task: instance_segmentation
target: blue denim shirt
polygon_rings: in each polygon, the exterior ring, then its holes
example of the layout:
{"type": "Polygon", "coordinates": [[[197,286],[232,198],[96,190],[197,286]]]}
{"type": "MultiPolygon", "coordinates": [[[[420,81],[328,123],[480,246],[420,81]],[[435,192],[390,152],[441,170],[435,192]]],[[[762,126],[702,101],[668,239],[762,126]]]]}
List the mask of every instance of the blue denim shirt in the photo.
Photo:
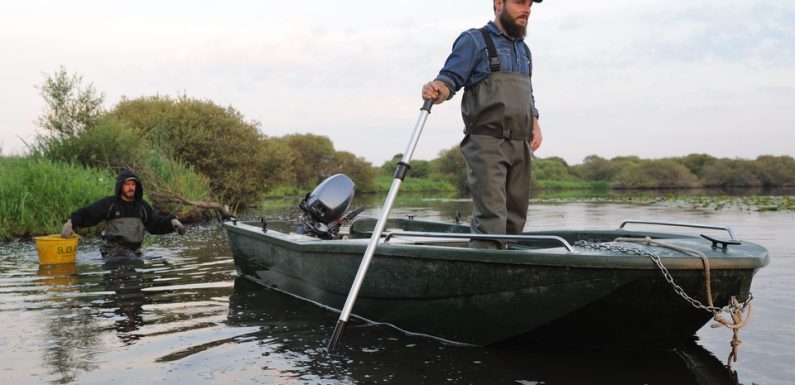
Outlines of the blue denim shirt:
{"type": "MultiPolygon", "coordinates": [[[[463,87],[467,88],[472,87],[491,74],[488,58],[487,46],[479,30],[473,28],[462,33],[454,43],[452,52],[448,57],[444,66],[435,80],[443,81],[451,90],[450,98],[463,87]]],[[[493,21],[489,21],[486,26],[492,37],[501,65],[500,71],[522,73],[532,77],[532,58],[528,55],[529,51],[525,49],[525,44],[523,40],[513,41],[501,33],[493,21]]],[[[539,114],[534,101],[533,114],[538,118],[539,114]]]]}

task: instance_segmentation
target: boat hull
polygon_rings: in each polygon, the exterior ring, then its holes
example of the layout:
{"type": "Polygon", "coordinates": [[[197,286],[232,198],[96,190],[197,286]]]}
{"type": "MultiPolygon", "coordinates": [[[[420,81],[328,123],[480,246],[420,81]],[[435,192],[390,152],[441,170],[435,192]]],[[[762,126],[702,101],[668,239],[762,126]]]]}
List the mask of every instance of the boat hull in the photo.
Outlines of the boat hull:
{"type": "MultiPolygon", "coordinates": [[[[694,307],[676,294],[653,262],[645,257],[584,249],[571,253],[559,247],[547,247],[500,251],[411,243],[391,243],[378,246],[353,310],[354,315],[372,321],[390,324],[409,332],[425,334],[452,341],[480,345],[528,341],[598,345],[630,346],[671,345],[690,338],[712,317],[709,312],[694,307]]],[[[239,223],[226,223],[226,227],[237,270],[240,275],[262,284],[335,309],[342,308],[366,247],[366,239],[323,241],[239,223]]],[[[742,300],[747,297],[754,272],[767,262],[767,252],[755,245],[745,245],[745,254],[736,256],[731,264],[713,257],[718,266],[712,270],[712,290],[715,305],[727,304],[732,294],[742,300]]],[[[704,272],[699,259],[673,256],[666,263],[673,277],[691,296],[705,302],[704,272]]],[[[571,232],[563,234],[566,239],[602,239],[631,234],[623,232],[571,232]]],[[[449,227],[448,231],[462,231],[463,227],[449,227]]]]}

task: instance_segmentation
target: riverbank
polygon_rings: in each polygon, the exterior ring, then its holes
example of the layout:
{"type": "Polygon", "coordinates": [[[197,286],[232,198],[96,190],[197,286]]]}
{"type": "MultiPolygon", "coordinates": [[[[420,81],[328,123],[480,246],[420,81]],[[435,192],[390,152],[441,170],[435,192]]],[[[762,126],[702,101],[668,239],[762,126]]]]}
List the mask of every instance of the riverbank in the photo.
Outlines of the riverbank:
{"type": "MultiPolygon", "coordinates": [[[[58,233],[68,214],[77,208],[87,205],[111,193],[116,178],[110,170],[88,168],[67,163],[51,161],[41,157],[24,157],[0,157],[0,241],[58,233]]],[[[660,203],[677,207],[719,209],[732,207],[747,211],[795,211],[795,189],[707,189],[695,188],[671,190],[653,189],[614,189],[606,181],[575,181],[535,180],[531,203],[585,201],[647,204],[660,203]]],[[[182,180],[182,171],[162,166],[158,174],[151,173],[144,176],[148,201],[160,212],[174,212],[187,222],[203,222],[212,216],[201,214],[201,209],[168,202],[164,204],[150,200],[154,181],[162,188],[172,186],[187,191],[189,195],[203,199],[201,184],[191,183],[192,179],[182,180]],[[189,217],[188,211],[195,213],[189,217]]],[[[398,199],[469,199],[468,195],[459,193],[455,184],[430,178],[415,177],[406,179],[402,185],[398,199]]],[[[270,189],[262,193],[259,201],[245,206],[258,207],[267,206],[275,210],[296,205],[311,189],[291,186],[270,189]]],[[[393,176],[379,175],[371,186],[356,190],[356,201],[364,201],[373,205],[379,204],[392,184],[393,176]]]]}

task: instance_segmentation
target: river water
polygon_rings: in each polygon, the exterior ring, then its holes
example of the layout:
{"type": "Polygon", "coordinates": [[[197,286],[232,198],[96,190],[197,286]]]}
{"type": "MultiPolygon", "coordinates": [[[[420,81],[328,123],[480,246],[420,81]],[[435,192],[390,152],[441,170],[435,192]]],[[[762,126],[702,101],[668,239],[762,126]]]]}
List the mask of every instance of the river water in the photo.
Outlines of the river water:
{"type": "MultiPolygon", "coordinates": [[[[339,314],[298,299],[237,278],[224,231],[216,225],[191,228],[187,236],[168,235],[150,238],[141,261],[103,261],[98,252],[99,240],[81,239],[76,264],[47,268],[38,266],[35,248],[31,241],[0,244],[0,378],[7,384],[382,384],[795,384],[795,300],[790,294],[795,293],[795,252],[789,242],[795,235],[795,212],[756,212],[738,208],[700,209],[671,204],[628,204],[579,201],[531,204],[527,229],[617,227],[625,218],[730,225],[741,239],[765,245],[771,254],[771,263],[756,275],[752,288],[755,297],[751,322],[740,333],[739,361],[729,369],[723,366],[730,351],[731,332],[724,328],[699,330],[697,342],[674,350],[649,351],[585,350],[553,347],[487,348],[448,345],[430,338],[406,335],[387,326],[350,322],[338,354],[328,355],[323,348],[339,314]]],[[[447,221],[472,209],[468,200],[414,198],[397,201],[392,216],[414,215],[424,219],[447,221]]],[[[265,207],[256,215],[294,217],[296,202],[287,201],[265,207]]],[[[362,216],[376,216],[380,208],[371,200],[362,216]]]]}

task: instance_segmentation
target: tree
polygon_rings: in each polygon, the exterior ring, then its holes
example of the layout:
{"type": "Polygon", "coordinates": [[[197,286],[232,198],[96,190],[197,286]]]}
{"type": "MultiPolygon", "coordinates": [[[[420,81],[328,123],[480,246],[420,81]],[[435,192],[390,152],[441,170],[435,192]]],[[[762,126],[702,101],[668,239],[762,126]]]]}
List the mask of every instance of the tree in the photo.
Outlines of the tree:
{"type": "Polygon", "coordinates": [[[615,175],[616,171],[612,166],[611,162],[603,158],[596,155],[590,155],[586,157],[581,165],[576,166],[577,171],[585,180],[592,181],[608,181],[615,175]]]}
{"type": "Polygon", "coordinates": [[[260,193],[285,177],[279,169],[278,178],[272,178],[281,161],[289,165],[291,159],[273,159],[289,153],[281,149],[272,153],[267,151],[274,148],[263,144],[264,137],[259,130],[259,123],[245,121],[241,113],[231,107],[223,108],[210,101],[197,100],[184,96],[174,99],[168,97],[154,96],[131,100],[123,99],[107,116],[122,122],[153,143],[168,147],[176,158],[190,165],[209,178],[214,195],[233,205],[257,200],[260,193]]]}
{"type": "Polygon", "coordinates": [[[753,161],[738,159],[729,159],[723,158],[717,160],[704,169],[702,179],[705,186],[712,187],[759,187],[763,185],[756,174],[753,161]]]}
{"type": "Polygon", "coordinates": [[[567,181],[576,179],[569,173],[569,167],[566,161],[559,157],[551,157],[549,158],[535,158],[532,163],[533,169],[533,173],[537,180],[544,180],[567,181]]]}
{"type": "Polygon", "coordinates": [[[325,136],[310,134],[292,134],[281,138],[294,152],[296,156],[291,163],[294,170],[296,182],[302,187],[314,188],[318,184],[326,178],[336,173],[335,156],[335,152],[333,144],[329,138],[325,136]]]}
{"type": "MultiPolygon", "coordinates": [[[[431,174],[431,161],[415,159],[416,160],[411,160],[410,165],[409,176],[415,178],[428,178],[431,174]]],[[[398,153],[389,160],[385,162],[378,168],[378,172],[383,175],[388,175],[392,176],[396,170],[398,162],[402,161],[403,155],[402,153],[398,153]]]]}
{"type": "Polygon", "coordinates": [[[757,157],[755,164],[756,173],[761,183],[765,187],[795,186],[795,159],[789,156],[780,156],[765,155],[757,157]]]}
{"type": "Polygon", "coordinates": [[[620,171],[611,181],[612,186],[619,188],[641,188],[645,189],[668,188],[690,188],[699,186],[698,179],[692,174],[688,168],[673,160],[667,159],[657,160],[645,160],[631,163],[620,171]]]}
{"type": "Polygon", "coordinates": [[[703,171],[704,169],[714,163],[718,159],[714,157],[706,154],[690,154],[685,157],[674,159],[688,168],[695,175],[702,178],[703,171]]]}
{"type": "Polygon", "coordinates": [[[61,138],[73,137],[80,134],[86,129],[95,125],[103,113],[102,104],[104,100],[104,94],[98,94],[92,84],[82,86],[82,76],[77,74],[69,75],[62,65],[53,75],[47,76],[43,85],[39,87],[40,93],[47,104],[47,109],[37,120],[38,125],[61,138]]]}
{"type": "Polygon", "coordinates": [[[353,180],[356,185],[356,189],[361,192],[368,192],[372,190],[376,174],[376,170],[371,163],[360,157],[355,156],[354,154],[346,151],[341,151],[334,154],[334,163],[336,168],[335,173],[341,173],[345,174],[353,180]]]}
{"type": "Polygon", "coordinates": [[[439,155],[435,159],[431,161],[431,175],[435,178],[452,183],[459,191],[468,192],[467,169],[465,160],[462,155],[458,145],[456,145],[448,149],[440,151],[439,155]]]}

